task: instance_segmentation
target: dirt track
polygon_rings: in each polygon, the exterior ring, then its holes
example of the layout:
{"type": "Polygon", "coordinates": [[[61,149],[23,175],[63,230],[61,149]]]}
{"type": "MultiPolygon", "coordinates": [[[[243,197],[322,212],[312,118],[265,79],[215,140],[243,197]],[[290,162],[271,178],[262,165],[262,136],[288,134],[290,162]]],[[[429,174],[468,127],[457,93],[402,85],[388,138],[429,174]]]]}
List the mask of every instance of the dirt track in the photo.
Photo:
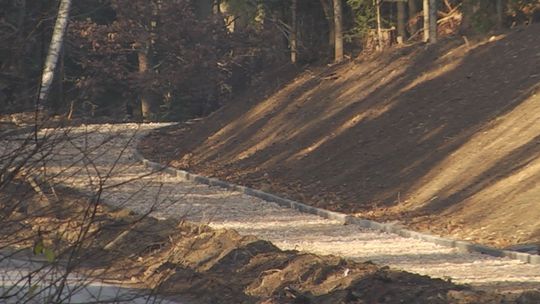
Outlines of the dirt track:
{"type": "Polygon", "coordinates": [[[117,125],[85,126],[73,128],[69,133],[70,140],[56,146],[55,158],[50,160],[47,171],[50,176],[56,175],[55,181],[81,190],[103,186],[103,199],[109,203],[129,208],[138,212],[146,212],[153,207],[155,217],[186,218],[193,221],[209,222],[210,226],[232,228],[243,234],[252,234],[272,242],[281,248],[303,250],[320,254],[331,254],[361,260],[367,260],[412,272],[440,278],[451,278],[453,282],[466,283],[492,290],[508,290],[540,288],[540,266],[527,264],[512,260],[502,259],[476,254],[465,254],[429,243],[364,229],[351,225],[345,226],[339,223],[291,210],[239,193],[192,183],[161,173],[152,173],[131,156],[136,145],[134,136],[160,126],[156,124],[139,126],[135,124],[121,124],[117,125]],[[82,151],[88,151],[83,158],[82,151]]]}

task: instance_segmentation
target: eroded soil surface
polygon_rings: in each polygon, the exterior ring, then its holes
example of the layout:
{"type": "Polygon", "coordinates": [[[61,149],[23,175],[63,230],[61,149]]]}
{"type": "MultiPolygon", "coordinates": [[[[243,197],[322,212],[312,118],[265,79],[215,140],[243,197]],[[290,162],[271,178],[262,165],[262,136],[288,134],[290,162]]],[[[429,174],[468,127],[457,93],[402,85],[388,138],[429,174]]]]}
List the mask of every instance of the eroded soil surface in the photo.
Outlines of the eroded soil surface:
{"type": "MultiPolygon", "coordinates": [[[[180,303],[267,303],[461,303],[515,303],[520,301],[540,299],[539,293],[530,292],[522,294],[500,295],[479,291],[447,281],[390,269],[370,263],[360,263],[334,256],[322,256],[290,250],[284,252],[269,242],[250,236],[243,236],[234,231],[226,229],[213,229],[205,225],[170,219],[162,220],[136,214],[130,210],[114,208],[101,204],[95,206],[84,194],[68,189],[57,189],[56,196],[62,198],[52,204],[43,200],[42,196],[33,193],[29,186],[20,181],[16,181],[4,188],[0,196],[3,211],[11,210],[2,221],[8,224],[0,232],[0,246],[18,250],[35,247],[36,231],[40,231],[39,237],[46,248],[53,250],[60,262],[64,261],[70,248],[78,242],[83,249],[75,254],[76,272],[104,278],[108,282],[140,289],[152,289],[161,296],[174,300],[182,299],[180,303]],[[81,241],[76,241],[80,228],[89,226],[90,233],[81,241]],[[24,203],[18,200],[15,193],[26,193],[24,203]],[[89,209],[96,211],[90,222],[85,211],[89,209]],[[12,240],[30,238],[30,242],[18,242],[15,247],[12,240]]],[[[44,192],[48,196],[53,197],[52,193],[44,192]]]]}
{"type": "MultiPolygon", "coordinates": [[[[538,91],[540,82],[540,25],[536,24],[469,45],[456,37],[434,46],[410,46],[392,50],[375,58],[362,58],[338,66],[309,68],[290,81],[284,76],[281,80],[286,84],[279,89],[260,86],[203,120],[157,131],[141,145],[148,157],[190,171],[274,193],[316,206],[383,221],[398,221],[414,229],[500,247],[521,244],[534,244],[540,241],[540,201],[540,95],[538,91]]],[[[274,75],[268,82],[273,84],[280,79],[274,75]]]]}

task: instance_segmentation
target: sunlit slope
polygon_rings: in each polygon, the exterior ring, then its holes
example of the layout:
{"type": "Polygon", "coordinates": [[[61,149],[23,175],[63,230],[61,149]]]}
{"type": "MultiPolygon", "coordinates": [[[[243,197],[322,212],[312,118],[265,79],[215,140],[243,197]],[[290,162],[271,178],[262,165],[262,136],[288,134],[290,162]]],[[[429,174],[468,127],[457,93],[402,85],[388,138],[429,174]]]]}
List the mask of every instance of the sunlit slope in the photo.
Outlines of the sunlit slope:
{"type": "Polygon", "coordinates": [[[231,104],[191,129],[183,138],[176,164],[184,168],[261,188],[295,198],[314,205],[381,218],[405,220],[433,225],[429,228],[444,233],[485,238],[493,234],[500,244],[515,243],[538,238],[540,228],[537,223],[540,207],[540,103],[538,90],[540,85],[540,27],[536,25],[469,46],[457,39],[431,47],[415,46],[399,49],[372,59],[364,59],[338,66],[308,70],[277,91],[262,98],[231,104]],[[509,226],[516,232],[510,235],[509,226]],[[467,227],[459,227],[463,221],[467,227]]]}
{"type": "MultiPolygon", "coordinates": [[[[494,239],[507,239],[512,243],[526,242],[532,239],[539,239],[540,233],[540,161],[540,95],[537,90],[510,112],[496,118],[477,132],[465,143],[437,164],[410,188],[408,201],[394,209],[404,211],[419,211],[423,214],[441,213],[440,223],[466,224],[468,233],[481,234],[494,239]]],[[[463,232],[459,236],[467,236],[463,232]]]]}

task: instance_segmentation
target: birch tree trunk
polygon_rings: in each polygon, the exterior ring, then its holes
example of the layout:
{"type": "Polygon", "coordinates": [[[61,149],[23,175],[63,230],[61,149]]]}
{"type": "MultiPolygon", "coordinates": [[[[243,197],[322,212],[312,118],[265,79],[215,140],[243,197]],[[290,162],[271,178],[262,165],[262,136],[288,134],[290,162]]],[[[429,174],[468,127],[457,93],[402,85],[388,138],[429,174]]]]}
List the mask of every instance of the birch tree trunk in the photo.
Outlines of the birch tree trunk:
{"type": "Polygon", "coordinates": [[[423,0],[424,29],[423,27],[424,32],[424,42],[427,42],[431,44],[437,42],[437,5],[436,0],[423,0]]]}
{"type": "Polygon", "coordinates": [[[428,42],[430,38],[429,23],[429,1],[431,0],[423,0],[423,40],[424,42],[428,42]]]}
{"type": "Polygon", "coordinates": [[[51,89],[58,60],[60,56],[64,41],[65,32],[68,24],[70,7],[71,5],[71,0],[61,0],[51,40],[42,75],[38,101],[41,106],[47,98],[51,89]]]}
{"type": "Polygon", "coordinates": [[[334,34],[335,38],[335,62],[341,62],[343,59],[343,41],[342,18],[342,0],[333,0],[334,14],[334,20],[335,30],[334,34]]]}
{"type": "Polygon", "coordinates": [[[377,32],[377,50],[380,51],[383,49],[383,43],[382,26],[380,6],[381,4],[380,0],[376,0],[375,3],[376,12],[377,32]]]}
{"type": "Polygon", "coordinates": [[[292,64],[296,64],[297,60],[297,6],[297,0],[292,0],[291,5],[291,10],[292,18],[291,23],[290,45],[290,59],[292,64]]]}

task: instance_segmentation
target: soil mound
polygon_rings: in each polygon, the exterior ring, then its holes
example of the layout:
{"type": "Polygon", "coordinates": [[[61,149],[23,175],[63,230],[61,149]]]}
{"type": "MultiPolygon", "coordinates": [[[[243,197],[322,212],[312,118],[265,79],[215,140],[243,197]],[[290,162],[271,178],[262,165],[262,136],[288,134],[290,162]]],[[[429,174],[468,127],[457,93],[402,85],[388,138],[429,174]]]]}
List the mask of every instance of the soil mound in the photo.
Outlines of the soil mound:
{"type": "Polygon", "coordinates": [[[72,270],[109,281],[134,287],[151,289],[157,295],[191,300],[196,304],[263,303],[351,303],[513,303],[520,297],[533,297],[538,295],[530,292],[519,295],[501,295],[486,293],[446,281],[395,270],[369,263],[359,263],[333,256],[320,256],[292,251],[282,251],[270,243],[250,236],[242,236],[231,230],[216,230],[204,225],[172,220],[160,220],[147,216],[137,215],[125,209],[112,209],[104,205],[89,204],[88,199],[76,192],[68,189],[57,189],[56,193],[61,199],[51,204],[44,202],[42,196],[34,195],[28,185],[20,184],[7,186],[0,194],[5,226],[0,232],[0,248],[20,251],[36,249],[35,237],[40,238],[39,243],[50,252],[55,263],[63,264],[69,260],[72,270]],[[14,194],[19,192],[25,188],[25,206],[15,204],[14,194]],[[80,233],[83,226],[87,232],[82,239],[80,233]],[[92,216],[88,216],[88,206],[93,209],[92,216]]]}

